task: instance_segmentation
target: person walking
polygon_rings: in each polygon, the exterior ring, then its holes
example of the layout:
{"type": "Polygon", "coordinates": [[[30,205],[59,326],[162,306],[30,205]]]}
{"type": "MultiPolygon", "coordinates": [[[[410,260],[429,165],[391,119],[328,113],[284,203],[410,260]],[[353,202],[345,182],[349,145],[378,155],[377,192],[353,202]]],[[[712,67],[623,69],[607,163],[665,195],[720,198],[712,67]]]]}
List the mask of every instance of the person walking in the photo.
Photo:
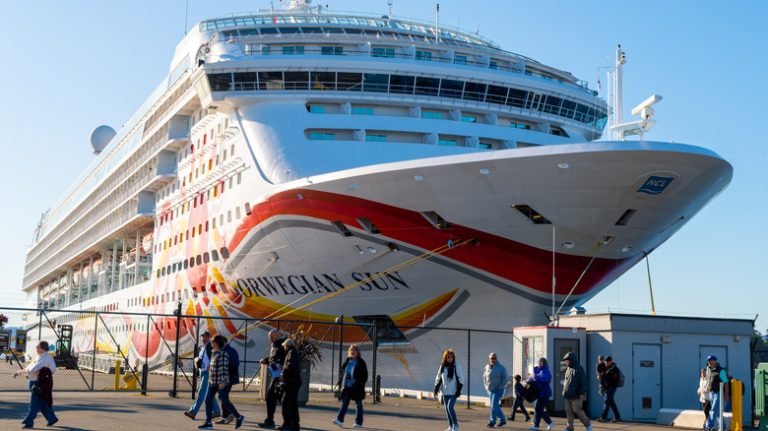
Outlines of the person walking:
{"type": "Polygon", "coordinates": [[[621,372],[617,365],[613,361],[611,356],[607,356],[605,359],[605,369],[603,377],[604,394],[604,407],[601,416],[597,421],[604,422],[608,422],[608,417],[609,409],[613,411],[614,418],[612,422],[621,422],[621,417],[618,408],[615,402],[615,393],[622,383],[621,372]]]}
{"type": "Polygon", "coordinates": [[[562,394],[564,398],[567,420],[567,426],[564,431],[574,431],[574,422],[576,416],[586,428],[586,431],[592,431],[592,427],[591,422],[582,409],[582,404],[586,398],[587,388],[586,376],[584,370],[578,362],[577,355],[573,352],[569,352],[563,359],[567,368],[563,384],[563,390],[562,394]]]}
{"type": "Polygon", "coordinates": [[[705,373],[707,383],[706,388],[710,394],[711,402],[709,414],[704,426],[704,430],[712,430],[718,428],[718,424],[720,420],[720,403],[724,401],[720,399],[720,387],[729,381],[726,370],[720,366],[716,356],[711,355],[707,357],[706,375],[705,373]]]}
{"type": "Polygon", "coordinates": [[[53,382],[52,377],[56,372],[57,368],[54,360],[49,353],[49,344],[45,341],[40,341],[36,347],[38,357],[26,367],[13,373],[14,379],[20,375],[25,375],[29,378],[28,386],[30,393],[30,403],[28,413],[23,422],[23,428],[33,428],[35,419],[38,412],[42,412],[47,422],[47,426],[52,426],[59,421],[52,407],[52,390],[53,382]]]}
{"type": "Polygon", "coordinates": [[[285,356],[285,351],[282,345],[285,339],[278,330],[271,330],[268,335],[271,346],[268,357],[261,359],[262,366],[267,366],[270,374],[271,381],[266,396],[267,418],[262,422],[258,424],[259,427],[266,428],[275,428],[274,415],[280,394],[280,376],[285,356]]]}
{"type": "Polygon", "coordinates": [[[525,415],[526,422],[530,421],[530,416],[524,404],[526,391],[521,382],[523,378],[519,375],[514,375],[514,392],[515,396],[514,403],[511,414],[508,420],[515,421],[515,416],[518,409],[525,415]]]}
{"type": "Polygon", "coordinates": [[[222,409],[236,416],[236,422],[235,429],[241,428],[245,416],[240,415],[236,408],[229,400],[229,393],[231,389],[233,377],[232,364],[226,338],[220,335],[216,335],[212,341],[212,355],[209,373],[209,387],[206,397],[206,418],[205,423],[198,427],[198,429],[213,429],[212,422],[213,404],[216,394],[218,394],[221,402],[222,409]]]}
{"type": "Polygon", "coordinates": [[[461,366],[456,362],[455,353],[452,349],[447,349],[442,356],[442,360],[435,379],[435,385],[434,394],[436,398],[441,394],[449,425],[446,431],[458,431],[459,426],[455,409],[455,405],[464,384],[464,376],[461,366]]]}
{"type": "MultiPolygon", "coordinates": [[[[199,387],[197,397],[190,409],[184,412],[184,415],[194,420],[197,414],[205,401],[209,386],[209,377],[210,359],[212,355],[212,348],[210,332],[206,331],[201,336],[201,340],[203,345],[195,361],[195,368],[199,371],[200,379],[199,387]]],[[[213,416],[216,417],[221,415],[221,411],[215,397],[212,402],[213,416]]]]}
{"type": "Polygon", "coordinates": [[[498,360],[496,353],[489,353],[488,364],[484,367],[483,380],[484,386],[490,397],[490,410],[489,421],[487,425],[488,428],[501,427],[506,424],[506,420],[500,404],[506,386],[509,381],[509,376],[506,369],[498,360]]]}
{"type": "Polygon", "coordinates": [[[368,370],[365,362],[360,355],[359,346],[352,344],[348,350],[348,357],[339,369],[339,378],[337,387],[340,388],[339,399],[342,403],[336,419],[332,420],[334,424],[343,427],[350,400],[354,400],[356,404],[356,413],[355,422],[352,428],[362,428],[363,424],[363,400],[365,397],[365,386],[368,380],[368,370]]]}
{"type": "Polygon", "coordinates": [[[552,421],[546,409],[548,402],[552,395],[552,391],[550,385],[552,376],[548,366],[546,358],[542,357],[538,361],[538,366],[533,367],[533,381],[537,386],[538,392],[538,396],[535,402],[534,411],[534,424],[528,429],[534,431],[538,431],[542,419],[547,424],[546,429],[548,431],[552,430],[552,421]]]}
{"type": "Polygon", "coordinates": [[[300,428],[300,421],[298,405],[298,393],[302,384],[301,373],[301,358],[294,341],[291,337],[284,341],[283,346],[285,350],[285,359],[283,368],[281,374],[281,379],[283,387],[282,412],[283,420],[282,431],[298,431],[300,428]]]}
{"type": "Polygon", "coordinates": [[[710,411],[711,407],[711,395],[708,389],[708,383],[706,375],[707,368],[705,367],[700,370],[699,388],[698,386],[697,392],[702,409],[704,413],[705,421],[709,416],[710,411]]]}
{"type": "Polygon", "coordinates": [[[595,365],[596,378],[598,382],[598,392],[602,399],[605,395],[604,377],[606,369],[605,359],[603,355],[598,355],[597,360],[596,367],[595,365]]]}

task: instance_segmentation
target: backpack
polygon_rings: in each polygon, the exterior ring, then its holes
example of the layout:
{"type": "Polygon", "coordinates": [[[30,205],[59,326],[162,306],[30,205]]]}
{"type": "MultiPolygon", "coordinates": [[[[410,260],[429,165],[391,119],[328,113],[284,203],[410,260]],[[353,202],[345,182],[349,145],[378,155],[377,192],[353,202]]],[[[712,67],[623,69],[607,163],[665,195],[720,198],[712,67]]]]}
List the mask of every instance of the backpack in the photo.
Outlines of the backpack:
{"type": "Polygon", "coordinates": [[[619,376],[619,380],[617,386],[618,387],[623,387],[625,383],[625,377],[623,373],[620,368],[616,367],[618,371],[619,376]]]}
{"type": "Polygon", "coordinates": [[[524,399],[529,402],[533,402],[537,400],[539,395],[539,389],[535,381],[525,382],[524,388],[523,395],[522,393],[524,399]]]}

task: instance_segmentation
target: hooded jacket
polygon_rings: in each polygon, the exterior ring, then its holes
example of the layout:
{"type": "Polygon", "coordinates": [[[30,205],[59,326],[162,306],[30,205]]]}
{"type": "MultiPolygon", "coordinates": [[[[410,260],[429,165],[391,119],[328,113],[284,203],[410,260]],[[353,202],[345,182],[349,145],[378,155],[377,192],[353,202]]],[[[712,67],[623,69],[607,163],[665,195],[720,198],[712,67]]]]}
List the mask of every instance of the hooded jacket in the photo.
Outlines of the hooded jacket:
{"type": "Polygon", "coordinates": [[[486,364],[483,375],[483,381],[486,391],[493,392],[504,389],[509,381],[509,376],[505,367],[499,362],[498,362],[493,366],[486,364]]]}
{"type": "Polygon", "coordinates": [[[563,385],[563,397],[566,399],[577,399],[586,394],[587,390],[587,382],[584,369],[579,365],[577,357],[575,353],[569,352],[562,360],[569,360],[569,364],[565,374],[563,385]]]}

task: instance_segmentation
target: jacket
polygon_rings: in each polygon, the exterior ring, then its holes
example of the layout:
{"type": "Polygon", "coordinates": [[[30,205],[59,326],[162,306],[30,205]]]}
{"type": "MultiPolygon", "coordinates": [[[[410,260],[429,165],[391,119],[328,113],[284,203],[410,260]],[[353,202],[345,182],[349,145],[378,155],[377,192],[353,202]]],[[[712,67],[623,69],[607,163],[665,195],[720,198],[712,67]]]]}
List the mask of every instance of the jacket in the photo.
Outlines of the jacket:
{"type": "Polygon", "coordinates": [[[282,345],[286,338],[280,338],[273,342],[271,347],[269,353],[268,357],[262,359],[262,361],[267,363],[272,370],[276,369],[279,367],[281,367],[284,361],[286,353],[282,345]]]}
{"type": "Polygon", "coordinates": [[[301,360],[299,352],[294,348],[286,350],[286,354],[283,368],[281,374],[281,379],[286,390],[293,389],[297,389],[302,385],[301,372],[301,360]]]}
{"type": "MultiPolygon", "coordinates": [[[[353,383],[349,390],[351,400],[361,400],[365,399],[365,386],[368,380],[368,371],[366,363],[362,358],[358,358],[352,374],[353,383]]],[[[347,358],[339,369],[338,388],[345,388],[345,379],[346,369],[350,362],[350,358],[347,358]]]]}
{"type": "Polygon", "coordinates": [[[230,384],[234,385],[240,383],[239,366],[239,355],[237,351],[228,343],[224,348],[227,353],[230,361],[229,368],[230,384]]]}
{"type": "Polygon", "coordinates": [[[718,362],[714,367],[707,366],[706,371],[707,387],[708,391],[714,393],[718,393],[720,388],[721,383],[726,383],[729,381],[725,369],[722,368],[718,362]]]}
{"type": "Polygon", "coordinates": [[[49,406],[53,405],[52,391],[53,387],[53,377],[52,370],[46,367],[44,367],[39,370],[38,374],[38,378],[35,384],[37,386],[41,389],[41,393],[39,395],[40,399],[44,402],[49,406]]]}
{"type": "Polygon", "coordinates": [[[440,391],[444,395],[452,396],[457,394],[459,384],[463,385],[465,384],[462,367],[456,362],[455,366],[453,379],[448,377],[448,370],[441,365],[438,370],[435,380],[436,389],[440,391]]]}
{"type": "Polygon", "coordinates": [[[501,363],[497,362],[493,368],[490,364],[486,364],[483,375],[483,381],[486,391],[493,392],[505,389],[506,386],[509,380],[509,376],[505,367],[501,363]]]}
{"type": "Polygon", "coordinates": [[[618,367],[615,363],[611,363],[611,365],[607,366],[603,377],[603,382],[606,388],[616,388],[619,386],[620,378],[620,372],[618,367]]]}
{"type": "Polygon", "coordinates": [[[576,354],[570,351],[564,358],[563,360],[569,359],[569,365],[566,371],[563,386],[563,397],[566,399],[577,399],[587,394],[587,384],[585,372],[578,362],[576,354]]]}
{"type": "Polygon", "coordinates": [[[550,384],[552,377],[551,373],[546,365],[542,367],[534,366],[534,380],[539,390],[539,399],[547,400],[552,397],[552,392],[550,384]]]}
{"type": "Polygon", "coordinates": [[[231,384],[231,378],[230,374],[231,364],[230,358],[227,350],[226,348],[220,349],[214,352],[211,361],[209,376],[209,384],[212,386],[217,386],[223,383],[226,384],[231,384]]]}

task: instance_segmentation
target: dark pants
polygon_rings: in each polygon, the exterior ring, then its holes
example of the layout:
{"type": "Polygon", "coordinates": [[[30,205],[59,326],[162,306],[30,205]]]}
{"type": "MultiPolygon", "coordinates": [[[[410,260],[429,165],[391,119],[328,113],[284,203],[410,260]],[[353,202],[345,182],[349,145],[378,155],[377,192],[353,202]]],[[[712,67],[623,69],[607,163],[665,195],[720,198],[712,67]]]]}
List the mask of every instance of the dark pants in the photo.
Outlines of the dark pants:
{"type": "Polygon", "coordinates": [[[711,407],[711,402],[712,401],[708,400],[703,403],[701,403],[703,412],[704,412],[705,417],[705,421],[706,423],[706,418],[708,418],[710,413],[711,407]]]}
{"type": "Polygon", "coordinates": [[[231,385],[226,385],[223,389],[218,385],[211,385],[206,395],[206,422],[210,422],[212,418],[214,397],[218,392],[222,410],[222,416],[225,417],[224,412],[235,415],[235,417],[239,417],[240,415],[236,408],[231,402],[229,398],[229,393],[231,389],[231,385]]]}
{"type": "Polygon", "coordinates": [[[604,403],[604,407],[602,413],[601,418],[605,420],[608,418],[609,409],[613,411],[614,419],[619,420],[621,419],[621,417],[614,399],[617,387],[606,386],[605,390],[604,403]]]}
{"type": "Polygon", "coordinates": [[[298,399],[299,385],[285,385],[282,402],[283,430],[287,431],[291,430],[299,430],[299,425],[300,417],[299,419],[298,399]]]}
{"type": "Polygon", "coordinates": [[[278,379],[273,378],[270,384],[266,397],[267,417],[265,422],[270,423],[274,423],[274,415],[276,407],[278,400],[278,386],[280,383],[278,379]]]}
{"type": "Polygon", "coordinates": [[[526,421],[530,420],[530,416],[527,410],[524,405],[524,399],[521,397],[516,397],[512,409],[512,414],[511,412],[510,420],[514,421],[516,413],[518,409],[525,415],[526,421]]]}
{"type": "Polygon", "coordinates": [[[534,426],[538,428],[542,419],[548,424],[553,423],[546,409],[549,399],[550,398],[540,398],[536,400],[534,410],[534,426]]]}
{"type": "MultiPolygon", "coordinates": [[[[345,387],[341,394],[341,406],[337,418],[341,422],[343,422],[349,406],[351,399],[351,390],[349,387],[345,387]]],[[[358,399],[360,400],[355,400],[356,406],[356,412],[355,423],[359,425],[363,425],[363,403],[362,399],[358,399]]]]}
{"type": "Polygon", "coordinates": [[[53,410],[52,406],[49,405],[31,390],[36,382],[29,381],[30,399],[30,404],[28,413],[26,417],[22,422],[26,425],[32,427],[37,414],[42,411],[42,413],[48,423],[52,423],[58,420],[53,410]]]}

